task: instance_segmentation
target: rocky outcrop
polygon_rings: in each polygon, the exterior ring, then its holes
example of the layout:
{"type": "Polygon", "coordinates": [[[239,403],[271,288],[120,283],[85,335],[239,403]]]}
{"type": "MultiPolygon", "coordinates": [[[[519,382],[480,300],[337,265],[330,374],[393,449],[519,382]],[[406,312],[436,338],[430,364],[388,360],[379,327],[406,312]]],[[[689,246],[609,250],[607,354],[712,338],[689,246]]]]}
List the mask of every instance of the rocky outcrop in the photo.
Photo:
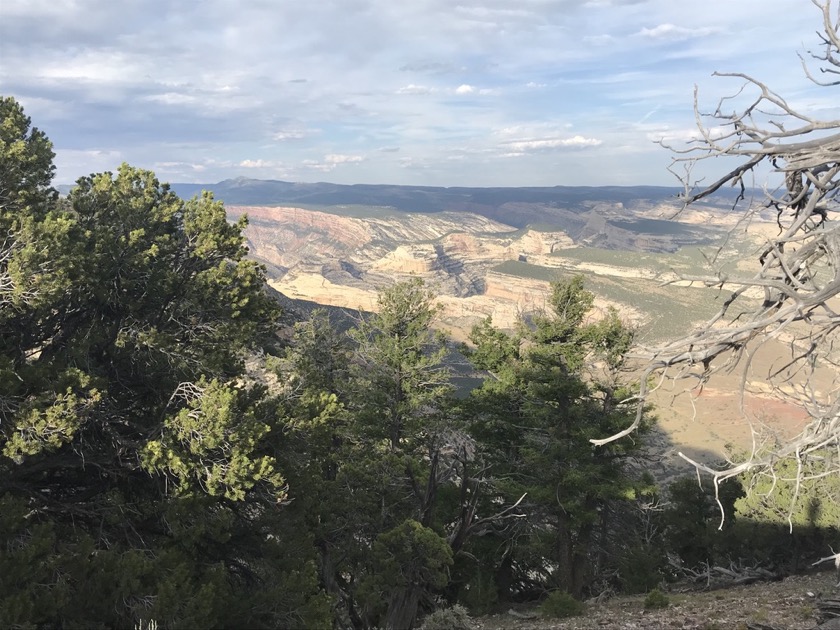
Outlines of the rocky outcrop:
{"type": "MultiPolygon", "coordinates": [[[[231,218],[247,213],[250,221],[246,234],[251,255],[268,266],[272,287],[288,296],[351,309],[375,309],[377,290],[399,280],[418,275],[437,291],[450,330],[468,331],[473,324],[490,315],[498,326],[512,328],[522,314],[545,308],[550,283],[494,271],[499,264],[509,260],[524,263],[551,278],[579,272],[618,279],[637,279],[657,283],[656,270],[577,261],[564,258],[561,250],[577,246],[571,235],[559,230],[514,228],[482,216],[463,212],[441,212],[433,214],[413,214],[378,208],[337,208],[332,213],[289,207],[230,207],[231,218]]],[[[589,213],[577,215],[575,227],[579,232],[609,233],[626,208],[595,204],[589,213]]],[[[644,314],[616,303],[625,318],[637,323],[647,321],[644,314]]],[[[605,312],[610,303],[596,302],[596,312],[605,312]]],[[[565,216],[564,211],[551,210],[552,216],[565,216]]],[[[656,219],[645,219],[656,228],[656,219]]]]}
{"type": "Polygon", "coordinates": [[[439,267],[438,254],[433,244],[425,244],[421,245],[400,245],[395,249],[373,264],[371,268],[377,271],[385,272],[390,271],[407,274],[425,274],[431,272],[439,267]]]}

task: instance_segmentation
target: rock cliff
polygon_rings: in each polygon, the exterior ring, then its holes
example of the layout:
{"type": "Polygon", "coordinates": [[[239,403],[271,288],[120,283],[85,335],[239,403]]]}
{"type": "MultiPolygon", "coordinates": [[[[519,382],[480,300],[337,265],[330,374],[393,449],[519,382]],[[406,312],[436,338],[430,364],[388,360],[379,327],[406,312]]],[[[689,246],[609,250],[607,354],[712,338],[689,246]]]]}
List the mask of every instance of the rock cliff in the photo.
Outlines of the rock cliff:
{"type": "MultiPolygon", "coordinates": [[[[515,227],[477,213],[445,211],[425,215],[382,208],[334,207],[327,211],[290,207],[234,206],[227,208],[232,219],[247,213],[250,223],[245,233],[252,256],[268,267],[272,287],[288,296],[349,309],[375,309],[377,290],[398,280],[418,275],[439,293],[446,327],[462,338],[473,324],[490,315],[498,326],[512,327],[522,314],[545,308],[550,279],[574,272],[614,279],[630,278],[656,282],[657,272],[642,267],[630,268],[600,263],[567,260],[562,257],[563,250],[588,243],[625,244],[630,250],[668,251],[684,240],[704,238],[690,225],[671,226],[656,217],[657,208],[643,207],[633,213],[621,204],[593,203],[586,213],[552,209],[553,223],[568,223],[569,231],[544,226],[539,229],[515,227]],[[495,269],[506,261],[542,272],[539,280],[495,269]]],[[[599,298],[601,310],[612,304],[633,322],[645,322],[651,318],[625,301],[611,301],[599,298]]],[[[521,225],[522,204],[505,204],[503,209],[521,225]]]]}

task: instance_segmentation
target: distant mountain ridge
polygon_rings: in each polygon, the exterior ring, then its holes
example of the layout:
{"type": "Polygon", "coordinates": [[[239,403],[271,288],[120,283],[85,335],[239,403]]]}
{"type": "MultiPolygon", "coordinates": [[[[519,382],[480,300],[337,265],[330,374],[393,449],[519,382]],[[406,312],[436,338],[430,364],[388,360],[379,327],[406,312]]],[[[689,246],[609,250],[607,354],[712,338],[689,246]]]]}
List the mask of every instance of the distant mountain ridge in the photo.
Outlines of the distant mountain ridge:
{"type": "Polygon", "coordinates": [[[601,202],[626,203],[641,199],[669,200],[673,203],[682,188],[647,186],[618,186],[490,187],[485,188],[355,184],[349,185],[326,183],[295,183],[276,180],[262,180],[240,177],[213,184],[172,184],[172,189],[183,197],[189,198],[203,190],[210,190],[219,199],[230,205],[276,205],[299,204],[314,206],[354,205],[386,207],[405,212],[429,213],[452,211],[480,212],[481,207],[487,210],[511,203],[534,204],[571,210],[580,209],[583,202],[601,202]]]}
{"type": "MultiPolygon", "coordinates": [[[[335,184],[326,182],[306,183],[238,177],[215,183],[170,183],[173,191],[186,200],[206,189],[228,206],[291,206],[320,209],[342,206],[376,207],[411,213],[470,212],[520,228],[542,224],[570,229],[582,228],[581,218],[574,217],[590,210],[593,204],[613,204],[631,209],[641,203],[646,205],[657,204],[677,206],[682,188],[640,185],[636,186],[566,186],[536,187],[443,187],[376,184],[335,184]]],[[[725,205],[733,200],[738,191],[727,189],[716,193],[715,205],[725,205]]],[[[58,189],[65,194],[73,187],[62,184],[58,189]]]]}

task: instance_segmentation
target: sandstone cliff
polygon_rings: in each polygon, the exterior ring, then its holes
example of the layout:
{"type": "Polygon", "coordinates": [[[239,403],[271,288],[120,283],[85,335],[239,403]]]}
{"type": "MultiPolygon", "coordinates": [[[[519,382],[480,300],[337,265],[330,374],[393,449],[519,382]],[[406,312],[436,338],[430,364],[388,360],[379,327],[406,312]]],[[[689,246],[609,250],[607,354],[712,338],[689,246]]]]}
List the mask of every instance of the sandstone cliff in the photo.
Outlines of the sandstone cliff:
{"type": "MultiPolygon", "coordinates": [[[[399,280],[417,275],[427,281],[440,296],[445,326],[461,338],[479,320],[490,316],[498,326],[513,327],[520,315],[545,308],[550,279],[573,273],[619,281],[649,282],[652,286],[664,277],[660,269],[573,260],[563,257],[563,251],[587,242],[626,243],[629,247],[649,251],[666,250],[694,233],[687,228],[666,226],[655,214],[667,210],[661,206],[643,206],[630,211],[621,203],[592,202],[584,213],[558,209],[551,210],[554,223],[566,221],[576,236],[559,229],[522,229],[470,212],[405,213],[381,208],[356,208],[344,211],[339,205],[330,212],[291,207],[229,206],[232,219],[247,212],[250,224],[245,233],[253,256],[268,266],[272,287],[288,296],[349,309],[375,309],[377,290],[399,280]],[[539,280],[495,268],[506,261],[542,272],[539,280]],[[634,231],[631,219],[639,221],[639,230],[634,231]]],[[[658,316],[635,308],[630,298],[610,299],[600,295],[597,305],[601,311],[611,304],[628,320],[643,324],[658,316]]],[[[519,215],[527,210],[522,204],[506,204],[503,209],[521,223],[519,215]]]]}

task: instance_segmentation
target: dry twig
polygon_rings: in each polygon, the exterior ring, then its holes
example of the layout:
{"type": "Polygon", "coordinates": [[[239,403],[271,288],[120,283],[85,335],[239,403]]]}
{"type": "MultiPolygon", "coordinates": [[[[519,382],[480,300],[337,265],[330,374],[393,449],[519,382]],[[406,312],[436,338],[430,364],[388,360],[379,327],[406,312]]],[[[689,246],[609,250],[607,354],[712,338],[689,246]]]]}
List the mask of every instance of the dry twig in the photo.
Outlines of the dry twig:
{"type": "MultiPolygon", "coordinates": [[[[774,470],[785,460],[794,460],[801,471],[801,461],[819,454],[828,472],[840,472],[840,403],[836,381],[832,386],[817,385],[816,376],[821,368],[838,368],[837,336],[840,325],[840,227],[836,220],[840,182],[840,120],[821,120],[797,109],[759,80],[742,73],[714,73],[718,76],[740,80],[741,86],[734,95],[722,98],[712,113],[701,113],[696,89],[694,105],[699,139],[681,147],[666,146],[675,153],[671,170],[683,183],[682,201],[685,207],[729,185],[740,191],[734,208],[744,212],[745,222],[757,212],[774,211],[779,232],[768,240],[755,260],[757,270],[752,277],[738,278],[721,273],[687,279],[728,292],[718,314],[703,326],[681,339],[653,347],[636,349],[633,356],[645,362],[636,421],[624,431],[592,443],[602,445],[631,433],[640,423],[645,403],[657,379],[691,377],[702,387],[715,372],[736,370],[740,375],[742,393],[747,390],[756,350],[773,339],[787,344],[789,356],[782,367],[772,366],[762,377],[773,394],[806,410],[811,420],[798,437],[771,449],[762,448],[758,440],[746,461],[717,470],[683,456],[700,471],[713,475],[716,486],[723,480],[753,469],[774,470]],[[717,158],[732,158],[737,164],[711,184],[700,188],[692,174],[702,164],[717,158]],[[752,199],[754,181],[769,173],[763,201],[752,199]]],[[[820,72],[834,77],[840,73],[840,10],[832,20],[832,0],[812,0],[822,13],[821,52],[808,53],[821,64],[820,72]]],[[[840,80],[818,82],[806,67],[807,76],[820,85],[837,86],[840,80]]]]}

